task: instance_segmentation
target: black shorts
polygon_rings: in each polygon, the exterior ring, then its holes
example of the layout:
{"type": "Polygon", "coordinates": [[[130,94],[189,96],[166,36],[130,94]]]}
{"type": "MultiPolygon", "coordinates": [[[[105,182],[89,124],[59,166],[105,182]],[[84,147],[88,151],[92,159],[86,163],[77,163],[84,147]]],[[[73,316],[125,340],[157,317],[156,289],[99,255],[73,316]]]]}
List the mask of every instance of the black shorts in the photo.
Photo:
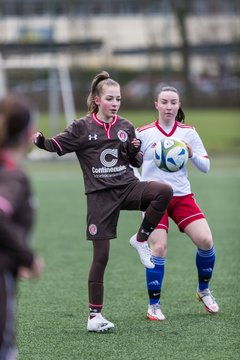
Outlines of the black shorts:
{"type": "Polygon", "coordinates": [[[86,232],[88,240],[99,240],[112,239],[117,237],[117,225],[121,209],[122,210],[141,210],[141,202],[142,194],[145,188],[150,182],[142,182],[138,181],[133,183],[116,188],[103,190],[87,194],[87,230],[86,232]]]}

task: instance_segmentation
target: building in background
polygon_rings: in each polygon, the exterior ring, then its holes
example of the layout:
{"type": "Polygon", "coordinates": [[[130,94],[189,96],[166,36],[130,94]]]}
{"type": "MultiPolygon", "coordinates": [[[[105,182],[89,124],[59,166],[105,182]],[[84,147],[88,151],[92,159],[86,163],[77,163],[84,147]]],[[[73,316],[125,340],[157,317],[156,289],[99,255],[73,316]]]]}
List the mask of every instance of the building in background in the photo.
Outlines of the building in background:
{"type": "MultiPolygon", "coordinates": [[[[229,105],[237,105],[239,97],[240,50],[240,27],[239,22],[240,6],[237,0],[194,0],[190,1],[164,0],[50,0],[0,0],[0,51],[2,55],[2,62],[8,70],[34,68],[39,70],[60,67],[71,69],[91,69],[95,71],[102,69],[113,69],[118,76],[122,71],[134,74],[124,79],[128,83],[124,88],[128,98],[133,100],[134,104],[142,103],[143,98],[152,98],[154,92],[163,84],[167,82],[180,87],[190,105],[198,105],[199,93],[207,96],[213,104],[221,104],[219,92],[228,92],[229,105]]],[[[73,86],[79,92],[77,83],[73,86]]]]}

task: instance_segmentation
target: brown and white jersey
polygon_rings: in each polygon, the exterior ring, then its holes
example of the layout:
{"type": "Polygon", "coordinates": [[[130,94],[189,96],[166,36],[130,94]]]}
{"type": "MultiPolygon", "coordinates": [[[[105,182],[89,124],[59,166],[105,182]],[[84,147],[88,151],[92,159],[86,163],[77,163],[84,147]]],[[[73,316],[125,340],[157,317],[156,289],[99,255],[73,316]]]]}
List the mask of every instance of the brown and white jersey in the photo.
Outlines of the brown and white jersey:
{"type": "Polygon", "coordinates": [[[49,140],[45,140],[45,148],[49,151],[55,151],[61,156],[67,153],[75,152],[79,161],[83,174],[85,186],[85,192],[89,193],[103,189],[116,187],[138,181],[133,172],[131,165],[138,167],[142,164],[142,156],[140,153],[136,154],[133,149],[131,142],[135,137],[135,130],[132,124],[127,120],[116,115],[114,119],[111,123],[105,123],[99,120],[94,113],[74,121],[61,133],[55,136],[49,140]]]}

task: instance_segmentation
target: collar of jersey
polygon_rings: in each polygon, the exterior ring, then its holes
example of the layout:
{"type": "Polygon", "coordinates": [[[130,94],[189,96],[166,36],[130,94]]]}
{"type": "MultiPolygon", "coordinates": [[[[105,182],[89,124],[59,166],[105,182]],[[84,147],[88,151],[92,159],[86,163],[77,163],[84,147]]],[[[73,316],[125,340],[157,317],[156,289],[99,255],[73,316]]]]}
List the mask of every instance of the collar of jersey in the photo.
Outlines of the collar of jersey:
{"type": "Polygon", "coordinates": [[[116,123],[118,119],[118,115],[115,115],[113,121],[109,123],[104,122],[98,119],[95,113],[94,114],[93,112],[92,117],[95,123],[99,125],[100,126],[104,126],[105,128],[106,124],[110,125],[108,126],[111,127],[116,123]]]}
{"type": "Polygon", "coordinates": [[[173,126],[173,127],[169,133],[166,133],[163,128],[159,125],[158,120],[158,118],[155,123],[155,124],[159,131],[163,133],[166,137],[169,137],[173,135],[176,129],[177,125],[177,121],[176,120],[173,126]]]}

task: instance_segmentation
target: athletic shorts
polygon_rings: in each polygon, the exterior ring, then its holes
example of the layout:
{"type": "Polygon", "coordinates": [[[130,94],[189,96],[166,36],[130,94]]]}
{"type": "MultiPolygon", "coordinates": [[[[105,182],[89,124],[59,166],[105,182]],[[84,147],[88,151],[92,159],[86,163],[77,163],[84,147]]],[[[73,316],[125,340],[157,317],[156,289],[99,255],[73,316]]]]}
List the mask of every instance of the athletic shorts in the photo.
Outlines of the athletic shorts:
{"type": "Polygon", "coordinates": [[[197,203],[194,197],[194,194],[190,194],[183,196],[173,196],[172,200],[171,200],[167,210],[159,223],[155,229],[165,229],[168,233],[169,225],[169,217],[175,222],[181,232],[183,232],[187,225],[188,225],[196,220],[200,219],[205,218],[203,213],[197,203]]]}
{"type": "Polygon", "coordinates": [[[138,181],[133,183],[116,188],[102,190],[87,194],[87,229],[86,234],[88,240],[99,240],[112,239],[117,237],[117,225],[121,209],[122,210],[147,210],[145,209],[141,209],[141,200],[143,191],[149,182],[142,182],[138,181]]]}

